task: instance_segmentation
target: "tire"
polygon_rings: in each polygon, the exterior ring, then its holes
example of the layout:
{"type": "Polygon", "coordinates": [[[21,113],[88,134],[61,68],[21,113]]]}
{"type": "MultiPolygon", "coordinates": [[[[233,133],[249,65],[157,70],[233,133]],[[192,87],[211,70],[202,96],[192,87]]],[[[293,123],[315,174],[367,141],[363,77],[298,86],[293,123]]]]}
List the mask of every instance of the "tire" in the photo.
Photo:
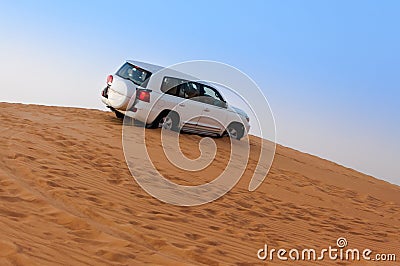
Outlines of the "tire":
{"type": "Polygon", "coordinates": [[[235,139],[239,140],[243,137],[244,133],[244,129],[243,125],[236,123],[229,125],[227,129],[227,133],[229,137],[235,139]]]}
{"type": "Polygon", "coordinates": [[[179,125],[179,116],[177,113],[173,112],[169,112],[167,115],[163,116],[159,119],[158,127],[161,127],[165,129],[174,131],[178,131],[179,125]]]}

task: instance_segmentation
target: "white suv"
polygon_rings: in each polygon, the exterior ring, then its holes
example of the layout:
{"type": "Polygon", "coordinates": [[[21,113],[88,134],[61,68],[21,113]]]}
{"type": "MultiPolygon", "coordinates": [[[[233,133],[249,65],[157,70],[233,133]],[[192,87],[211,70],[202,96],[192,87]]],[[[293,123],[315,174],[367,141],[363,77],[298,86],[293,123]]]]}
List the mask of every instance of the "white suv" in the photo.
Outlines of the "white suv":
{"type": "Polygon", "coordinates": [[[144,123],[151,128],[162,127],[173,130],[180,130],[202,134],[219,136],[228,135],[233,138],[240,139],[248,133],[250,127],[249,118],[245,112],[228,104],[219,91],[210,83],[199,81],[183,73],[146,63],[128,60],[115,74],[107,76],[107,86],[102,92],[102,101],[120,118],[127,116],[144,123]]]}

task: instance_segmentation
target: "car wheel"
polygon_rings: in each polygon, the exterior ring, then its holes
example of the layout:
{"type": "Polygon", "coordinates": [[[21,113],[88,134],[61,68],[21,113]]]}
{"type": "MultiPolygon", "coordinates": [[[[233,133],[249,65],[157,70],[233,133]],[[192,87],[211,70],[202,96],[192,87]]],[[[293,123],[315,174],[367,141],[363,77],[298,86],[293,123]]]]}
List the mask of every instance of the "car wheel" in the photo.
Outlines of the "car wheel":
{"type": "Polygon", "coordinates": [[[242,125],[238,124],[232,124],[227,128],[227,132],[230,137],[231,138],[239,140],[243,137],[244,133],[244,130],[242,125]]]}
{"type": "Polygon", "coordinates": [[[178,129],[179,118],[177,114],[176,113],[172,113],[170,112],[165,116],[161,118],[158,126],[168,130],[177,131],[178,129]]]}

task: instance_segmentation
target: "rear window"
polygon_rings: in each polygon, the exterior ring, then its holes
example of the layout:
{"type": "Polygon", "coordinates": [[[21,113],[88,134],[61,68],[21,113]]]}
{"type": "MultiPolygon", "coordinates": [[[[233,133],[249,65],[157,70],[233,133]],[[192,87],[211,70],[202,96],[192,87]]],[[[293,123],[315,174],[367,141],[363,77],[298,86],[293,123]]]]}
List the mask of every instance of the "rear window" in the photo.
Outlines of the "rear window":
{"type": "Polygon", "coordinates": [[[147,82],[151,74],[150,72],[140,68],[136,66],[129,63],[125,63],[117,72],[116,75],[120,77],[131,81],[135,84],[144,87],[146,87],[148,82],[147,82]]]}

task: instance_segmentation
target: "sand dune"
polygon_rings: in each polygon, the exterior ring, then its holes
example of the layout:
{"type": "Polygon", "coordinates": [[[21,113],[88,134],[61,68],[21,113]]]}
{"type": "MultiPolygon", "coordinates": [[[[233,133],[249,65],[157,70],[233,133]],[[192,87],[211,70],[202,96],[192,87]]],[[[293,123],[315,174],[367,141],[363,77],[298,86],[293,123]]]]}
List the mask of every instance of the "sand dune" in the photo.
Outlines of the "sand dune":
{"type": "MultiPolygon", "coordinates": [[[[224,265],[228,264],[249,265],[261,263],[257,258],[257,252],[266,243],[273,248],[325,248],[336,243],[336,238],[345,237],[352,248],[367,248],[384,253],[397,253],[400,245],[400,188],[396,186],[322,159],[278,145],[272,169],[263,184],[254,193],[247,190],[251,175],[249,170],[233,190],[213,203],[195,207],[179,207],[162,203],[142,190],[132,177],[125,163],[121,143],[121,122],[109,112],[83,109],[0,103],[0,184],[0,265],[140,265],[144,264],[173,265],[224,265]]],[[[171,172],[170,179],[181,184],[198,184],[209,180],[210,175],[176,175],[171,172]]],[[[200,137],[195,135],[183,135],[180,140],[183,145],[199,141],[200,137]]],[[[214,139],[223,152],[229,139],[214,139]]],[[[166,173],[174,170],[160,159],[159,167],[166,173]]],[[[334,264],[346,265],[351,262],[337,262],[326,260],[319,265],[334,264]]],[[[198,150],[183,150],[189,156],[198,156],[198,150]]],[[[150,130],[149,136],[156,139],[160,130],[150,130]]],[[[257,150],[258,140],[252,137],[253,148],[257,150]]],[[[254,168],[255,160],[250,160],[249,169],[254,168]]],[[[295,265],[311,264],[303,261],[295,265]]],[[[382,266],[388,263],[375,263],[382,266]]]]}

